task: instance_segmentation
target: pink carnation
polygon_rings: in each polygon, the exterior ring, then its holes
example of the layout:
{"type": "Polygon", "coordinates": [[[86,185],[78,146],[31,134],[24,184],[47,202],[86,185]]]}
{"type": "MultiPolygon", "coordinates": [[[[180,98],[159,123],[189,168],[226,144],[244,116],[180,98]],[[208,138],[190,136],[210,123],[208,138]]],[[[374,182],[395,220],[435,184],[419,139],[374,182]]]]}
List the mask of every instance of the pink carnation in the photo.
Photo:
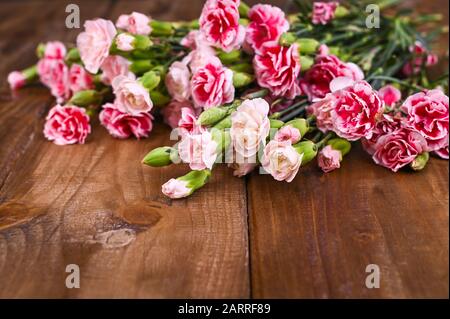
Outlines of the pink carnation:
{"type": "Polygon", "coordinates": [[[150,112],[153,106],[148,90],[141,85],[138,81],[129,78],[125,76],[119,76],[113,79],[112,85],[115,96],[116,96],[115,103],[114,103],[121,112],[127,113],[133,115],[137,115],[143,112],[150,112]]]}
{"type": "Polygon", "coordinates": [[[191,84],[192,96],[196,107],[203,107],[206,109],[224,104],[233,101],[235,90],[233,84],[233,72],[229,69],[224,67],[220,64],[216,63],[210,63],[198,69],[191,79],[191,84]]]}
{"type": "Polygon", "coordinates": [[[240,47],[245,37],[245,29],[239,23],[239,10],[238,12],[239,1],[233,0],[207,0],[203,8],[199,21],[200,25],[200,29],[206,39],[210,44],[227,52],[240,47]]]}
{"type": "Polygon", "coordinates": [[[152,30],[150,25],[151,19],[147,16],[141,13],[134,12],[128,15],[124,14],[119,16],[118,20],[116,22],[116,27],[128,31],[129,33],[141,35],[146,35],[150,34],[152,30]]]}
{"type": "Polygon", "coordinates": [[[406,127],[406,118],[399,117],[386,114],[383,115],[380,121],[379,120],[372,130],[372,135],[370,139],[363,138],[361,139],[362,145],[365,151],[371,155],[373,155],[376,150],[375,146],[378,141],[380,137],[396,131],[402,128],[406,127]]]}
{"type": "Polygon", "coordinates": [[[43,58],[64,60],[63,59],[65,58],[66,54],[67,51],[65,46],[62,42],[58,41],[51,41],[46,43],[43,58]]]}
{"type": "Polygon", "coordinates": [[[124,139],[133,136],[139,139],[147,137],[151,131],[153,126],[152,122],[153,118],[150,113],[144,112],[134,115],[122,112],[114,104],[108,103],[103,106],[103,110],[101,111],[99,116],[100,122],[108,131],[111,135],[117,138],[124,139]]]}
{"type": "Polygon", "coordinates": [[[102,19],[98,19],[94,20],[89,20],[84,23],[85,31],[79,34],[77,38],[77,46],[80,53],[80,56],[87,70],[95,75],[104,61],[109,55],[109,51],[114,38],[117,33],[113,23],[110,21],[102,19]]]}
{"type": "Polygon", "coordinates": [[[354,85],[332,93],[337,99],[334,108],[331,112],[335,133],[341,137],[353,141],[362,137],[371,138],[373,129],[385,106],[378,95],[366,81],[358,81],[354,85]]]}
{"type": "Polygon", "coordinates": [[[277,7],[265,4],[257,4],[251,8],[248,15],[250,20],[251,21],[246,30],[246,40],[258,54],[263,44],[270,41],[278,41],[281,35],[289,29],[289,24],[285,17],[284,12],[277,7]]]}
{"type": "Polygon", "coordinates": [[[378,93],[381,99],[383,100],[386,105],[391,106],[396,105],[394,104],[401,100],[401,92],[395,87],[391,85],[386,85],[378,90],[378,93]]]}
{"type": "Polygon", "coordinates": [[[328,93],[324,98],[314,103],[307,107],[307,111],[310,115],[314,115],[316,118],[316,125],[318,129],[325,133],[326,132],[334,129],[334,122],[331,116],[331,111],[335,108],[336,98],[332,93],[328,93]]]}
{"type": "Polygon", "coordinates": [[[424,136],[428,143],[427,151],[434,151],[440,149],[448,144],[449,130],[449,98],[441,90],[436,89],[423,92],[419,92],[407,98],[402,106],[402,110],[407,112],[408,124],[424,136]]]}
{"type": "Polygon", "coordinates": [[[332,80],[338,77],[347,77],[357,81],[364,79],[364,74],[358,66],[352,63],[344,63],[337,57],[333,55],[318,55],[313,66],[306,73],[301,85],[303,91],[307,94],[310,101],[313,101],[325,97],[326,94],[330,92],[330,84],[332,80]]]}
{"type": "Polygon", "coordinates": [[[65,63],[64,60],[47,58],[43,58],[38,62],[37,67],[38,72],[40,79],[40,81],[50,89],[52,95],[57,98],[58,102],[66,100],[71,96],[70,88],[70,84],[69,69],[65,63]]]}
{"type": "Polygon", "coordinates": [[[313,6],[312,21],[313,24],[320,24],[325,25],[329,23],[334,17],[336,9],[338,6],[338,2],[314,2],[313,6]]]}
{"type": "Polygon", "coordinates": [[[396,173],[401,168],[411,163],[417,156],[425,151],[427,145],[425,139],[416,131],[406,128],[401,128],[391,133],[381,136],[378,140],[375,146],[375,152],[373,155],[373,159],[377,164],[390,169],[396,173]]]}
{"type": "Polygon", "coordinates": [[[438,150],[434,151],[435,154],[444,159],[449,159],[449,147],[448,145],[438,150]]]}
{"type": "Polygon", "coordinates": [[[187,65],[182,62],[176,61],[170,66],[165,78],[165,82],[167,90],[174,100],[181,101],[188,100],[190,97],[190,80],[191,74],[189,69],[187,65]]]}
{"type": "Polygon", "coordinates": [[[84,108],[80,108],[75,106],[65,106],[55,105],[49,112],[46,118],[46,122],[44,128],[44,134],[47,139],[54,142],[55,144],[60,145],[72,144],[77,143],[84,144],[86,138],[91,131],[91,127],[89,123],[89,117],[86,113],[84,108]]]}
{"type": "Polygon", "coordinates": [[[296,128],[290,125],[287,125],[278,130],[274,137],[274,140],[281,142],[285,141],[289,141],[293,144],[295,144],[300,141],[301,137],[301,135],[300,131],[296,128]]]}
{"type": "Polygon", "coordinates": [[[409,48],[410,51],[413,55],[412,59],[406,63],[403,67],[402,71],[406,76],[410,76],[414,74],[418,74],[424,66],[430,66],[435,65],[438,61],[437,55],[431,53],[425,48],[421,42],[416,41],[414,45],[409,48]]]}
{"type": "Polygon", "coordinates": [[[266,42],[261,49],[261,54],[254,57],[253,63],[258,84],[262,87],[267,88],[275,95],[285,97],[291,99],[300,94],[301,92],[298,81],[298,77],[300,72],[300,63],[299,58],[298,47],[295,43],[289,47],[280,46],[277,42],[266,42]]]}
{"type": "Polygon", "coordinates": [[[180,159],[186,163],[189,163],[189,165],[192,170],[196,170],[211,169],[217,157],[217,148],[218,144],[212,139],[212,134],[206,130],[198,132],[184,134],[181,141],[178,145],[178,150],[180,159]]]}
{"type": "Polygon", "coordinates": [[[192,191],[188,186],[188,183],[189,182],[171,178],[169,181],[162,185],[162,193],[170,198],[175,199],[186,197],[190,195],[192,191]]]}
{"type": "Polygon", "coordinates": [[[333,149],[330,145],[327,145],[319,152],[318,157],[318,164],[322,171],[326,173],[330,172],[338,168],[340,168],[340,162],[342,159],[342,153],[338,150],[333,149]]]}
{"type": "Polygon", "coordinates": [[[178,127],[182,116],[182,109],[185,108],[192,111],[193,113],[191,114],[194,114],[192,104],[188,101],[181,101],[181,102],[174,100],[173,99],[170,103],[163,107],[161,112],[165,123],[171,127],[173,129],[178,127]]]}
{"type": "Polygon", "coordinates": [[[21,72],[17,71],[12,71],[14,72],[9,73],[7,80],[12,91],[13,90],[17,90],[26,85],[26,79],[25,77],[21,72]]]}
{"type": "Polygon", "coordinates": [[[265,170],[273,176],[275,180],[290,182],[295,178],[301,165],[303,155],[299,154],[292,146],[290,141],[279,142],[272,139],[266,146],[261,160],[261,164],[265,170]]]}
{"type": "Polygon", "coordinates": [[[92,75],[87,72],[86,71],[81,65],[77,64],[72,64],[72,65],[69,72],[69,82],[70,90],[74,93],[79,92],[77,91],[92,89],[94,88],[93,77],[92,75]]]}
{"type": "Polygon", "coordinates": [[[104,83],[110,86],[114,78],[120,75],[130,78],[134,79],[135,76],[129,69],[131,62],[125,58],[117,55],[113,55],[107,57],[104,61],[101,66],[102,73],[101,78],[104,83]]]}

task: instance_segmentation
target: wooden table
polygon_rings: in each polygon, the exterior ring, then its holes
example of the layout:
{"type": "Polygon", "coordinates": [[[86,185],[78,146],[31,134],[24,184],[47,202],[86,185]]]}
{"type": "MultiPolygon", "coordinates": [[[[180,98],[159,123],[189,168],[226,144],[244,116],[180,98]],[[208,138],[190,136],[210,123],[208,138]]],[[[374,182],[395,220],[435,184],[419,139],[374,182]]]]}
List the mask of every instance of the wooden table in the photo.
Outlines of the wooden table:
{"type": "MultiPolygon", "coordinates": [[[[254,174],[244,179],[233,178],[230,170],[220,166],[214,173],[211,183],[188,199],[172,201],[163,196],[159,189],[162,183],[187,171],[185,166],[156,169],[142,166],[139,161],[152,148],[169,143],[167,126],[157,125],[148,140],[114,140],[96,121],[87,144],[61,147],[46,141],[42,133],[44,117],[55,101],[43,87],[25,88],[12,97],[5,80],[9,71],[22,68],[34,62],[34,49],[38,42],[56,39],[72,43],[80,30],[65,28],[65,6],[73,1],[42,1],[2,1],[0,5],[0,113],[0,297],[41,297],[64,298],[82,297],[181,298],[334,298],[449,297],[448,268],[448,161],[433,159],[422,173],[401,172],[396,174],[376,165],[358,147],[345,159],[342,169],[323,175],[314,164],[304,168],[291,184],[277,182],[265,175],[254,174]],[[378,290],[365,288],[367,264],[378,264],[381,270],[381,286],[378,290]],[[67,264],[78,264],[81,274],[81,289],[67,289],[65,284],[67,264]]],[[[193,19],[199,15],[203,1],[148,0],[144,1],[83,1],[75,1],[80,4],[82,20],[99,16],[116,19],[121,12],[142,11],[160,19],[193,19]]],[[[448,12],[448,1],[427,2],[426,11],[448,12]]],[[[440,44],[448,49],[448,41],[440,44]]]]}

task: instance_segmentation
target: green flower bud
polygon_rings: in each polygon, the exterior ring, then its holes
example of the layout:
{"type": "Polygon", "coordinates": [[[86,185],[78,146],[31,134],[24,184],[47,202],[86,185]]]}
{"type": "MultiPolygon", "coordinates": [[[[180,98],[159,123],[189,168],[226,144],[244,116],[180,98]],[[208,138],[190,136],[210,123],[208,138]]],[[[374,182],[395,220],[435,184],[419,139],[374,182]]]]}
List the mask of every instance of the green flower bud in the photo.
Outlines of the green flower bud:
{"type": "Polygon", "coordinates": [[[211,132],[212,138],[218,145],[217,148],[217,153],[221,153],[228,148],[231,142],[231,137],[229,131],[229,130],[218,129],[216,128],[212,128],[210,132],[211,132]]]}
{"type": "Polygon", "coordinates": [[[248,14],[250,10],[250,7],[248,5],[241,1],[239,7],[238,6],[239,13],[241,17],[246,17],[244,18],[248,17],[248,14]]]}
{"type": "Polygon", "coordinates": [[[178,180],[187,182],[187,187],[191,189],[191,194],[196,190],[204,186],[208,181],[211,175],[211,171],[207,169],[203,170],[200,170],[192,171],[183,176],[182,176],[176,179],[178,180]]]}
{"type": "Polygon", "coordinates": [[[70,63],[79,62],[80,60],[80,56],[79,52],[77,48],[71,48],[67,53],[65,59],[65,61],[70,63]]]}
{"type": "Polygon", "coordinates": [[[226,107],[212,107],[202,112],[198,120],[201,125],[206,126],[210,126],[215,124],[220,121],[226,116],[228,115],[228,110],[230,110],[226,107]]]}
{"type": "Polygon", "coordinates": [[[305,72],[305,71],[309,70],[314,63],[314,59],[309,56],[301,55],[300,58],[301,71],[305,72]]]}
{"type": "Polygon", "coordinates": [[[133,47],[138,50],[145,50],[151,47],[153,44],[149,37],[148,36],[140,35],[134,35],[133,47]]]}
{"type": "Polygon", "coordinates": [[[233,71],[233,84],[235,88],[241,88],[246,86],[250,84],[254,81],[255,77],[252,75],[247,73],[241,72],[237,72],[233,71]]]}
{"type": "Polygon", "coordinates": [[[247,25],[251,22],[247,19],[241,18],[239,20],[239,24],[245,27],[245,26],[249,26],[247,25]]]}
{"type": "Polygon", "coordinates": [[[83,107],[87,107],[93,105],[99,105],[102,101],[102,95],[98,92],[94,90],[85,90],[77,92],[73,95],[68,104],[70,104],[83,107]]]}
{"type": "Polygon", "coordinates": [[[219,122],[213,126],[217,129],[222,129],[231,128],[231,123],[232,125],[231,119],[231,115],[228,115],[219,122]]]}
{"type": "Polygon", "coordinates": [[[319,43],[317,40],[310,38],[300,38],[302,39],[298,39],[296,42],[299,46],[299,50],[300,54],[311,54],[315,53],[319,45],[319,43]]]}
{"type": "Polygon", "coordinates": [[[333,138],[335,139],[330,139],[327,143],[327,145],[330,145],[333,149],[338,150],[341,152],[342,156],[344,156],[350,152],[351,148],[351,143],[348,141],[344,139],[340,138],[333,138]]]}
{"type": "Polygon", "coordinates": [[[200,25],[199,24],[199,20],[197,19],[195,20],[191,20],[193,21],[189,22],[188,27],[190,29],[199,29],[200,25]]]}
{"type": "Polygon", "coordinates": [[[152,101],[155,106],[163,106],[169,103],[171,99],[166,95],[158,91],[152,90],[154,91],[150,91],[150,97],[152,101]]]}
{"type": "Polygon", "coordinates": [[[161,80],[161,79],[160,75],[156,72],[152,70],[145,73],[139,80],[144,87],[151,91],[156,88],[159,84],[161,80]]]}
{"type": "Polygon", "coordinates": [[[151,35],[155,37],[162,36],[169,36],[173,34],[174,30],[173,26],[170,22],[166,22],[162,21],[152,20],[150,23],[151,29],[152,27],[152,31],[151,35]]]}
{"type": "Polygon", "coordinates": [[[299,154],[303,154],[302,161],[302,165],[306,164],[312,160],[316,157],[318,151],[316,146],[314,142],[310,141],[304,141],[293,145],[293,146],[299,154]]]}
{"type": "Polygon", "coordinates": [[[240,64],[236,64],[229,67],[232,71],[241,72],[249,73],[253,73],[253,68],[252,64],[248,63],[238,63],[240,64]]]}
{"type": "Polygon", "coordinates": [[[46,45],[43,43],[39,43],[37,47],[36,48],[36,54],[38,58],[42,58],[43,57],[45,53],[45,49],[46,45]]]}
{"type": "Polygon", "coordinates": [[[282,34],[279,41],[280,45],[285,46],[289,46],[293,44],[297,39],[294,33],[290,32],[286,32],[282,34]]]}
{"type": "Polygon", "coordinates": [[[239,62],[241,59],[241,51],[239,50],[234,50],[229,52],[219,51],[218,55],[217,55],[223,64],[231,64],[237,62],[239,62]]]}
{"type": "Polygon", "coordinates": [[[275,119],[269,119],[270,121],[270,128],[274,128],[278,129],[285,125],[285,123],[283,121],[275,119]]]}
{"type": "Polygon", "coordinates": [[[420,154],[410,163],[410,167],[415,171],[419,171],[425,168],[426,165],[429,159],[429,153],[427,152],[425,152],[420,154]]]}
{"type": "Polygon", "coordinates": [[[342,18],[348,15],[349,11],[349,10],[341,5],[340,5],[336,8],[335,13],[335,18],[340,19],[338,18],[342,18]]]}
{"type": "Polygon", "coordinates": [[[137,60],[133,61],[129,68],[130,70],[131,71],[136,74],[142,74],[150,70],[153,66],[151,60],[150,60],[144,59],[146,60],[137,60]]]}
{"type": "Polygon", "coordinates": [[[159,147],[154,149],[147,154],[142,161],[142,163],[152,167],[160,167],[169,165],[172,163],[177,161],[178,153],[178,152],[175,148],[169,147],[159,147]]]}
{"type": "Polygon", "coordinates": [[[291,125],[292,127],[297,128],[300,132],[301,137],[304,137],[309,130],[309,124],[307,120],[303,118],[297,118],[299,119],[294,119],[285,123],[284,127],[285,126],[291,125]]]}

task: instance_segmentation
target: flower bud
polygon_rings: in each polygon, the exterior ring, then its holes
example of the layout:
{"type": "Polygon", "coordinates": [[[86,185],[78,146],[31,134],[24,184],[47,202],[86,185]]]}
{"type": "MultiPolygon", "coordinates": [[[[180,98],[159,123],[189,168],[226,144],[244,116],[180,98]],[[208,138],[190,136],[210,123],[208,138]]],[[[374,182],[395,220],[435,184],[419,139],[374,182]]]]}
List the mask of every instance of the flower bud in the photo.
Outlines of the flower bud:
{"type": "Polygon", "coordinates": [[[221,61],[222,63],[226,65],[241,61],[241,51],[239,50],[235,50],[228,52],[220,51],[217,56],[221,61]]]}
{"type": "Polygon", "coordinates": [[[415,171],[419,171],[425,168],[426,165],[429,159],[429,153],[427,152],[425,152],[420,154],[410,163],[410,167],[415,171]]]}
{"type": "Polygon", "coordinates": [[[290,32],[286,32],[282,34],[279,41],[280,45],[285,46],[289,46],[293,44],[297,39],[294,33],[290,32]]]}
{"type": "Polygon", "coordinates": [[[72,63],[79,62],[80,60],[80,56],[79,52],[77,48],[71,48],[66,55],[65,60],[67,62],[72,63]]]}
{"type": "Polygon", "coordinates": [[[47,46],[43,43],[39,43],[37,47],[36,48],[36,54],[39,59],[44,57],[45,51],[45,47],[47,46]]]}
{"type": "Polygon", "coordinates": [[[102,101],[102,95],[98,92],[94,90],[84,90],[75,93],[70,100],[68,104],[70,104],[83,107],[87,107],[93,105],[99,105],[102,101]]]}
{"type": "Polygon", "coordinates": [[[218,129],[216,128],[212,128],[211,131],[212,138],[217,144],[217,153],[221,153],[229,147],[231,140],[231,138],[229,130],[218,129]]]}
{"type": "Polygon", "coordinates": [[[121,51],[128,52],[128,51],[139,50],[145,50],[152,46],[152,42],[149,38],[149,37],[142,35],[134,35],[126,33],[120,33],[116,38],[115,42],[115,46],[121,51]]]}
{"type": "Polygon", "coordinates": [[[169,36],[173,34],[174,30],[173,26],[170,22],[166,22],[162,21],[153,20],[149,23],[152,29],[151,35],[156,37],[161,36],[169,36]]]}
{"type": "Polygon", "coordinates": [[[301,57],[300,55],[300,60],[301,70],[304,72],[310,69],[313,64],[314,64],[314,59],[309,56],[302,55],[301,57]]]}
{"type": "Polygon", "coordinates": [[[233,85],[235,88],[239,88],[244,87],[250,84],[254,81],[255,77],[252,75],[247,73],[241,72],[237,72],[233,71],[233,85]]]}
{"type": "Polygon", "coordinates": [[[341,5],[340,5],[336,8],[335,13],[335,18],[338,18],[336,19],[342,18],[348,15],[349,11],[348,9],[341,5]]]}
{"type": "Polygon", "coordinates": [[[176,179],[178,180],[187,182],[187,187],[191,189],[191,193],[205,185],[208,181],[211,175],[211,171],[207,169],[203,170],[198,170],[192,171],[183,176],[182,176],[176,179]]]}
{"type": "Polygon", "coordinates": [[[160,75],[156,72],[152,70],[145,73],[139,80],[144,87],[150,91],[151,91],[156,88],[159,84],[161,80],[161,79],[160,75]]]}
{"type": "Polygon", "coordinates": [[[319,43],[317,40],[310,38],[301,38],[300,40],[299,38],[296,42],[299,46],[299,53],[302,54],[311,54],[315,53],[319,45],[319,43]]]}
{"type": "Polygon", "coordinates": [[[299,119],[294,119],[286,123],[285,123],[284,127],[285,126],[291,125],[292,127],[296,128],[300,131],[301,137],[305,136],[306,134],[309,130],[309,124],[307,120],[303,118],[297,118],[299,119]]]}
{"type": "Polygon", "coordinates": [[[129,68],[130,70],[131,71],[136,74],[142,74],[150,70],[153,66],[151,60],[150,60],[144,59],[146,60],[137,60],[133,61],[129,68]]]}
{"type": "Polygon", "coordinates": [[[162,186],[162,192],[167,196],[173,199],[183,198],[188,196],[192,194],[196,190],[202,187],[207,183],[209,179],[211,174],[210,170],[204,169],[206,170],[192,171],[187,174],[176,179],[171,179],[162,186]]]}
{"type": "Polygon", "coordinates": [[[351,143],[348,141],[344,139],[340,138],[333,138],[335,139],[331,139],[326,143],[329,145],[335,150],[339,150],[341,152],[342,156],[344,156],[350,152],[351,148],[351,143]]]}
{"type": "Polygon", "coordinates": [[[231,115],[228,115],[219,122],[213,126],[215,127],[213,128],[222,129],[231,128],[231,123],[232,125],[231,119],[231,115]]]}
{"type": "Polygon", "coordinates": [[[270,120],[269,118],[270,122],[270,128],[273,128],[278,129],[282,127],[282,126],[286,124],[283,121],[271,118],[270,120]]]}
{"type": "Polygon", "coordinates": [[[314,142],[310,141],[304,141],[293,145],[293,146],[299,154],[303,154],[302,161],[302,165],[307,163],[314,159],[316,156],[318,151],[316,146],[314,142]]]}
{"type": "Polygon", "coordinates": [[[220,121],[226,116],[228,115],[228,110],[230,110],[226,107],[212,107],[202,112],[198,120],[199,124],[203,126],[210,126],[215,124],[220,121]]]}
{"type": "Polygon", "coordinates": [[[240,72],[251,73],[253,72],[253,68],[252,64],[248,63],[238,63],[240,64],[236,64],[229,67],[232,71],[240,72]]]}
{"type": "Polygon", "coordinates": [[[170,97],[160,92],[160,91],[159,91],[154,90],[150,91],[150,97],[152,101],[155,106],[163,106],[169,103],[171,99],[170,98],[170,97]]]}
{"type": "Polygon", "coordinates": [[[171,147],[159,147],[154,149],[147,154],[142,161],[142,163],[152,167],[159,167],[166,166],[174,162],[176,162],[178,155],[178,154],[177,150],[171,147]]]}
{"type": "Polygon", "coordinates": [[[239,6],[238,9],[240,16],[240,17],[244,17],[244,18],[248,17],[248,14],[250,10],[250,7],[245,3],[241,1],[239,6]]]}

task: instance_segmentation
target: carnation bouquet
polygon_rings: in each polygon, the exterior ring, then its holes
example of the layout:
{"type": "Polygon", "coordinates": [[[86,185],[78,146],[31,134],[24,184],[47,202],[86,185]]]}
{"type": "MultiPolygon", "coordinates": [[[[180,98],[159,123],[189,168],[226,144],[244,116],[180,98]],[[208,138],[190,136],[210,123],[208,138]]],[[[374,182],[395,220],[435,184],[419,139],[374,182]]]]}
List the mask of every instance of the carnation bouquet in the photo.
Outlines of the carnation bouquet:
{"type": "Polygon", "coordinates": [[[257,4],[251,7],[239,0],[206,0],[198,20],[173,22],[156,20],[142,13],[122,14],[115,23],[101,18],[87,21],[73,46],[56,41],[40,44],[37,48],[38,63],[24,70],[11,72],[7,80],[13,90],[38,81],[49,88],[57,103],[48,113],[43,133],[48,140],[60,145],[84,143],[91,132],[90,118],[97,116],[102,126],[115,138],[150,138],[154,120],[162,120],[173,129],[174,145],[159,147],[150,151],[143,160],[144,164],[154,167],[187,163],[191,171],[162,185],[162,192],[171,198],[184,198],[204,186],[211,177],[215,166],[224,163],[232,169],[235,176],[242,177],[256,169],[280,181],[291,182],[303,167],[314,160],[325,173],[338,169],[354,143],[360,142],[375,163],[396,172],[403,168],[418,171],[425,167],[431,155],[448,160],[449,135],[448,74],[430,78],[426,68],[437,63],[438,57],[429,49],[432,39],[448,29],[436,27],[439,15],[413,17],[401,10],[389,11],[398,1],[358,1],[324,2],[296,1],[296,11],[289,15],[273,5],[257,4]]]}

